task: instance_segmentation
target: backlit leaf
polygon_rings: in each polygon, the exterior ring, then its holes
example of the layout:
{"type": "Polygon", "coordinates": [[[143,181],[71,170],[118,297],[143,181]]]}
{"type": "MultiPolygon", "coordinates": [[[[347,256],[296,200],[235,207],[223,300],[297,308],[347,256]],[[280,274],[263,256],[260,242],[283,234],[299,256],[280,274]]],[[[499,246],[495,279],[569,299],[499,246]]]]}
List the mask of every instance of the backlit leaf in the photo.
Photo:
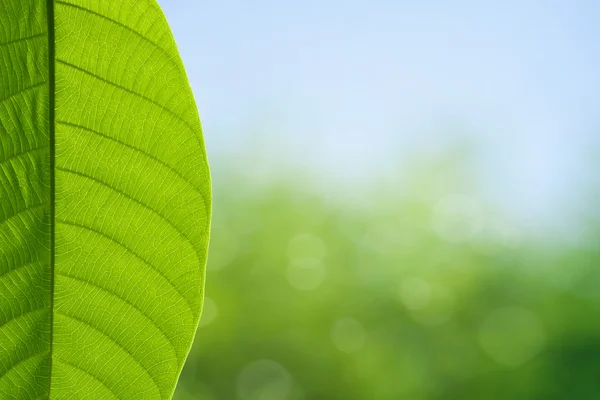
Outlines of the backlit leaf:
{"type": "Polygon", "coordinates": [[[193,339],[201,311],[211,209],[210,178],[198,113],[185,72],[167,22],[155,0],[0,0],[0,399],[170,399],[193,339]]]}

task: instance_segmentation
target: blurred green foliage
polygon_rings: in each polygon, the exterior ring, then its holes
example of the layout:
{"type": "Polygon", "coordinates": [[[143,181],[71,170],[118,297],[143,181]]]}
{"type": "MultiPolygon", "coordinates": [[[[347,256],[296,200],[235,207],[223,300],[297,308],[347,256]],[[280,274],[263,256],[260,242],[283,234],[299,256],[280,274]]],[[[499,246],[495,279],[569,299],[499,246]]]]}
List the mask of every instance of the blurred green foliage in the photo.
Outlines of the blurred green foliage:
{"type": "Polygon", "coordinates": [[[438,163],[421,174],[410,169],[415,178],[397,190],[389,183],[369,193],[370,202],[358,204],[322,196],[299,182],[256,184],[252,180],[232,177],[215,178],[215,209],[204,312],[194,346],[179,383],[176,399],[229,400],[295,400],[408,399],[413,400],[458,399],[512,400],[600,399],[600,253],[593,240],[572,245],[532,241],[470,195],[452,193],[460,184],[461,172],[452,177],[451,161],[438,163]]]}

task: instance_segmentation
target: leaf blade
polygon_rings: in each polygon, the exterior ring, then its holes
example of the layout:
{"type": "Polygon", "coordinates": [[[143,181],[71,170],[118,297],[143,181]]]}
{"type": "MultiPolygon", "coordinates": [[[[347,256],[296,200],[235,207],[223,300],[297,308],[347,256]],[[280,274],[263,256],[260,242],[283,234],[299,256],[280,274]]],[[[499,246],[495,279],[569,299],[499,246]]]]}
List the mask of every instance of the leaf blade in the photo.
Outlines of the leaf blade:
{"type": "Polygon", "coordinates": [[[16,75],[0,73],[0,118],[0,184],[0,290],[0,312],[22,318],[0,326],[0,344],[14,343],[0,348],[0,395],[12,393],[18,380],[17,398],[71,398],[86,394],[95,398],[170,398],[194,337],[201,310],[211,211],[210,177],[198,114],[186,75],[164,15],[154,0],[108,4],[92,0],[49,1],[52,11],[38,1],[0,0],[0,13],[14,32],[0,32],[0,61],[24,68],[16,75]],[[51,37],[43,33],[46,22],[51,37]]]}

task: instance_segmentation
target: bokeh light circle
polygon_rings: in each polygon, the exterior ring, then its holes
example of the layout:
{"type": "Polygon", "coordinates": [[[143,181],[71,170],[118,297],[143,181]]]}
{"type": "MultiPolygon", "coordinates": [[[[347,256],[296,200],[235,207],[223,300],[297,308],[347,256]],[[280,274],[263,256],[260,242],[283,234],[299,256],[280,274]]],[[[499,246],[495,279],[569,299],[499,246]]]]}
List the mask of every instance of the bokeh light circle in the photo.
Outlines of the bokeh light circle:
{"type": "Polygon", "coordinates": [[[200,327],[205,326],[210,324],[217,318],[218,314],[218,308],[215,302],[209,297],[204,296],[204,301],[201,318],[199,324],[200,327]]]}
{"type": "Polygon", "coordinates": [[[517,307],[508,307],[495,310],[484,321],[479,330],[479,343],[490,357],[500,364],[508,366],[516,366],[521,365],[532,359],[543,349],[546,337],[544,328],[536,314],[526,309],[517,307]]]}
{"type": "Polygon", "coordinates": [[[291,286],[298,290],[306,291],[313,290],[320,286],[324,280],[326,275],[326,269],[322,261],[313,257],[302,257],[291,260],[287,269],[287,280],[291,286]]]}
{"type": "Polygon", "coordinates": [[[313,257],[319,259],[323,258],[327,252],[327,247],[321,238],[311,233],[300,233],[291,239],[288,244],[288,255],[290,259],[305,257],[313,257]]]}
{"type": "Polygon", "coordinates": [[[350,353],[358,350],[362,348],[366,341],[366,332],[362,324],[355,319],[351,318],[341,318],[336,321],[333,326],[331,332],[331,336],[333,343],[338,350],[346,353],[350,353]]]}
{"type": "Polygon", "coordinates": [[[237,382],[237,387],[238,397],[243,400],[282,400],[286,399],[292,390],[293,382],[292,375],[280,364],[274,360],[264,359],[252,362],[246,365],[239,374],[237,382]]]}

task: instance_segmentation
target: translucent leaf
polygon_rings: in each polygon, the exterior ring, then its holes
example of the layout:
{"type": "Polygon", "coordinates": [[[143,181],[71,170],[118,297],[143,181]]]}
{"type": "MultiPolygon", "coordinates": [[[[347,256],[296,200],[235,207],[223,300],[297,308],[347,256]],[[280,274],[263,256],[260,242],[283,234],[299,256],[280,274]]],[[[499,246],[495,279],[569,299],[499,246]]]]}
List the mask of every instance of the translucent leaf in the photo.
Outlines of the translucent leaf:
{"type": "Polygon", "coordinates": [[[185,72],[167,22],[155,0],[0,0],[0,399],[170,399],[195,334],[201,310],[211,211],[210,178],[198,113],[185,72]]]}

